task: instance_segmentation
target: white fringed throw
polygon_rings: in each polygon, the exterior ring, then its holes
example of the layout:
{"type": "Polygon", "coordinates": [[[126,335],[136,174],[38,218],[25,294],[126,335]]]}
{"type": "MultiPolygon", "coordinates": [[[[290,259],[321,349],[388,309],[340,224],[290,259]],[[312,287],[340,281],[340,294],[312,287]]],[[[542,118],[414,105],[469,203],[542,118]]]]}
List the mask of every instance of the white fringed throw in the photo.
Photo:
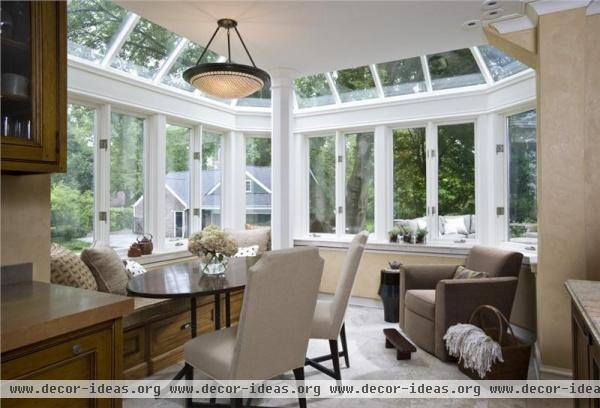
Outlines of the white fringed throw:
{"type": "Polygon", "coordinates": [[[476,372],[482,378],[490,371],[493,364],[497,361],[503,362],[501,346],[478,327],[470,324],[458,324],[448,328],[446,333],[443,338],[446,342],[446,347],[450,355],[459,358],[459,364],[462,360],[465,368],[469,368],[476,372]]]}

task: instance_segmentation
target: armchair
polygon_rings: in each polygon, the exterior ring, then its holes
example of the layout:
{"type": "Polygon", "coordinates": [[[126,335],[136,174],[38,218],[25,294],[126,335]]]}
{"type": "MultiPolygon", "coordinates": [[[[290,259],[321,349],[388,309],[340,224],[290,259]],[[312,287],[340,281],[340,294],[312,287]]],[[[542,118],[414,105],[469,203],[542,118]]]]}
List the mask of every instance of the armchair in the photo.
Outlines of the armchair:
{"type": "Polygon", "coordinates": [[[489,304],[495,306],[509,319],[517,285],[523,254],[488,247],[476,246],[470,250],[464,266],[469,269],[487,273],[489,277],[478,279],[453,279],[457,265],[405,265],[400,272],[400,326],[413,342],[426,351],[445,361],[449,360],[445,347],[443,337],[448,327],[460,322],[466,323],[472,311],[481,304],[489,304]]]}

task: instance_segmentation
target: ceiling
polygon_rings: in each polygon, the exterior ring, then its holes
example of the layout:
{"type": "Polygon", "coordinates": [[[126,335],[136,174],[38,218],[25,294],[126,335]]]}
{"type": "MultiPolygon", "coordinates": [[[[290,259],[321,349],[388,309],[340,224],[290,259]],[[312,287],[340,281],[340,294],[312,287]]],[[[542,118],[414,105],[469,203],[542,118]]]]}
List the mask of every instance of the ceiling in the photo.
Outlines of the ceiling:
{"type": "MultiPolygon", "coordinates": [[[[482,18],[482,0],[358,1],[138,1],[116,0],[118,4],[176,33],[200,44],[206,44],[216,27],[218,18],[232,18],[238,21],[238,28],[257,65],[265,70],[290,69],[299,76],[387,61],[484,44],[486,40],[481,28],[463,29],[464,21],[482,18]]],[[[506,17],[522,11],[521,0],[501,0],[502,16],[506,17]]],[[[232,42],[232,60],[242,63],[250,63],[236,37],[232,42]]],[[[226,34],[221,30],[211,48],[222,55],[227,55],[226,34]]]]}

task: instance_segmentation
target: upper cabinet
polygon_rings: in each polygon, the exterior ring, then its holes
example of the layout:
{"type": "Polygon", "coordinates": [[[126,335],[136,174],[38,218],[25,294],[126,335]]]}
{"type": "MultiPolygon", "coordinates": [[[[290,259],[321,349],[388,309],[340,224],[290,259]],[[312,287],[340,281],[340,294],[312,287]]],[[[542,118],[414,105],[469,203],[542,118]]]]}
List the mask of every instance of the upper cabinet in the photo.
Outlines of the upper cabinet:
{"type": "Polygon", "coordinates": [[[66,75],[67,57],[66,34],[66,2],[26,1],[2,2],[0,13],[1,29],[1,120],[0,128],[1,140],[1,168],[3,172],[40,173],[61,172],[66,170],[66,151],[67,147],[66,130],[67,87],[66,75]]]}

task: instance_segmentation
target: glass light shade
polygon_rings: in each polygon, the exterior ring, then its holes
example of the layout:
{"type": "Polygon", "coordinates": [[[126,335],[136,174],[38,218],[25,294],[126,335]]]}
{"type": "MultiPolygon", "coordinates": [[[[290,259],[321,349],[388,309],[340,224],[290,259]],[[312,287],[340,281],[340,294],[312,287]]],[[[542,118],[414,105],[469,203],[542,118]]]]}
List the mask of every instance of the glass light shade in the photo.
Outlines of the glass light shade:
{"type": "Polygon", "coordinates": [[[269,83],[269,75],[264,71],[258,68],[246,65],[226,63],[209,63],[198,65],[188,69],[183,74],[184,79],[196,88],[205,93],[212,96],[224,99],[238,99],[246,97],[262,89],[264,85],[269,83]]]}

